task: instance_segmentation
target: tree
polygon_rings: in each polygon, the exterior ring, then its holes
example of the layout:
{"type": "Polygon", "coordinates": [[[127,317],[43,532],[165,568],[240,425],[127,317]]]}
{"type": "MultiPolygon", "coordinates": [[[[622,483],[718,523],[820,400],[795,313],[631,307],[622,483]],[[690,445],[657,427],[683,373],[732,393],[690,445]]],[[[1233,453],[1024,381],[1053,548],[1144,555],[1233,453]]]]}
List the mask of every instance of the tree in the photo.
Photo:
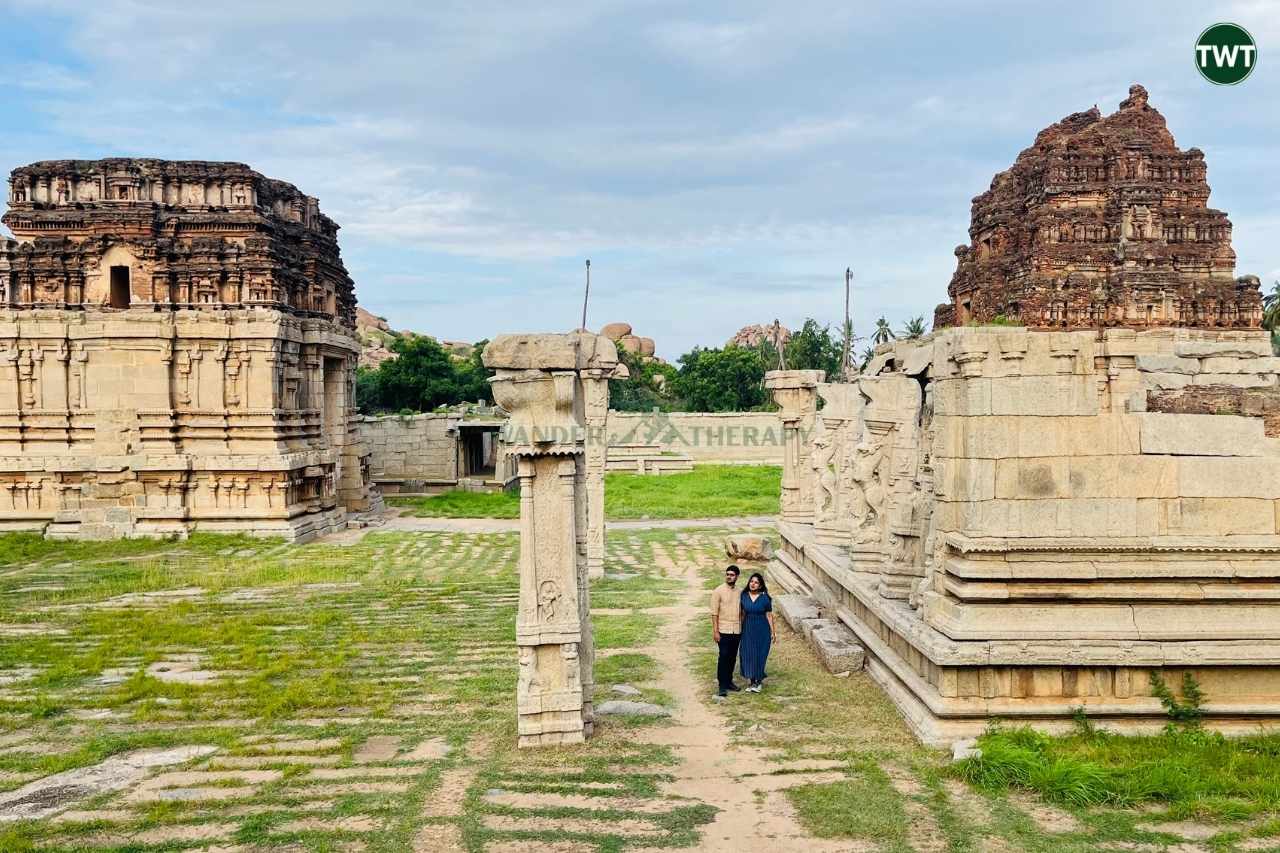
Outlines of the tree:
{"type": "Polygon", "coordinates": [[[1273,288],[1271,292],[1263,296],[1263,306],[1262,327],[1273,332],[1280,331],[1280,280],[1273,282],[1273,288]]]}
{"type": "Polygon", "coordinates": [[[785,346],[785,360],[788,369],[824,370],[829,379],[835,380],[839,375],[843,349],[843,340],[833,336],[827,326],[820,326],[814,319],[806,319],[801,329],[790,338],[785,346]]]}
{"type": "Polygon", "coordinates": [[[747,348],[731,345],[722,349],[696,348],[679,359],[680,368],[672,383],[675,395],[683,400],[689,411],[731,411],[758,410],[769,402],[762,382],[766,368],[758,348],[747,348]]]}
{"type": "Polygon", "coordinates": [[[673,411],[679,409],[678,401],[674,397],[671,390],[677,371],[672,365],[654,360],[648,360],[620,348],[618,352],[620,362],[626,366],[629,372],[628,379],[610,379],[610,408],[619,411],[647,412],[656,408],[662,411],[673,411]]]}
{"type": "Polygon", "coordinates": [[[902,330],[899,334],[902,338],[909,339],[916,339],[922,337],[926,332],[923,315],[909,319],[902,330]]]}
{"type": "Polygon", "coordinates": [[[484,367],[481,358],[485,340],[475,346],[470,357],[464,360],[455,359],[431,337],[405,335],[392,342],[391,349],[396,355],[374,369],[363,369],[357,372],[357,404],[362,412],[430,411],[440,406],[462,402],[492,399],[487,379],[491,372],[484,367]]]}
{"type": "Polygon", "coordinates": [[[860,361],[860,369],[864,369],[874,356],[874,347],[865,347],[861,354],[860,361]]]}
{"type": "Polygon", "coordinates": [[[895,333],[891,329],[886,319],[883,316],[876,321],[876,327],[871,339],[874,345],[878,345],[883,344],[896,337],[895,333]]]}

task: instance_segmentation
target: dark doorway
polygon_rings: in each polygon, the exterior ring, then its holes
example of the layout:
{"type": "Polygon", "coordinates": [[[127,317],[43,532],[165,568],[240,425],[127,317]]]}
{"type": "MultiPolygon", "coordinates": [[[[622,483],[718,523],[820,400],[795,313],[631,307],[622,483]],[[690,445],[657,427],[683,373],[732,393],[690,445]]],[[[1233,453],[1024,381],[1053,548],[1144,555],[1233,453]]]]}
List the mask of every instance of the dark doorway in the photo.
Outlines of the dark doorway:
{"type": "Polygon", "coordinates": [[[126,266],[111,266],[110,271],[110,284],[109,305],[113,308],[129,308],[131,296],[130,285],[130,268],[126,266]]]}

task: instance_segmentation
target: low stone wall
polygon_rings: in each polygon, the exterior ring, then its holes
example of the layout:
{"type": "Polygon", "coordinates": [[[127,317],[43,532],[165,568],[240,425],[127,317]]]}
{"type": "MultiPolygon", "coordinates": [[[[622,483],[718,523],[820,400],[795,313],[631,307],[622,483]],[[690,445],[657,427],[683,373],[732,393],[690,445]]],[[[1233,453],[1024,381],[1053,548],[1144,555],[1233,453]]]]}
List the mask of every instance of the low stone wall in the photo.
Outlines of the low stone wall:
{"type": "Polygon", "coordinates": [[[421,414],[408,416],[362,417],[359,424],[360,433],[370,454],[370,472],[375,483],[390,485],[408,482],[421,482],[428,485],[457,483],[458,474],[457,426],[463,419],[457,414],[421,414]]]}
{"type": "Polygon", "coordinates": [[[777,412],[685,413],[641,413],[610,411],[608,417],[608,435],[611,444],[636,444],[655,445],[665,452],[684,454],[696,463],[740,463],[781,465],[783,460],[782,425],[777,412]]]}

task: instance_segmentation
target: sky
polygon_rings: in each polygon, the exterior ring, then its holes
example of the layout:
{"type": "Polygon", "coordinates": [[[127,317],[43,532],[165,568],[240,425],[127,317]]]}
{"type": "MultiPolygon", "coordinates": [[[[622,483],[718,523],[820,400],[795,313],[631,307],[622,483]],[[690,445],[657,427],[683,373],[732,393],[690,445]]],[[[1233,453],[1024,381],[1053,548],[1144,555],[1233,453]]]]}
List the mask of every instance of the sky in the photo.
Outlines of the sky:
{"type": "Polygon", "coordinates": [[[844,269],[852,266],[854,333],[866,336],[881,315],[895,327],[945,301],[957,244],[968,242],[970,202],[1048,123],[1095,104],[1110,114],[1134,82],[1145,84],[1180,146],[1205,150],[1214,206],[1230,213],[1240,273],[1280,279],[1280,0],[1221,2],[891,2],[563,2],[295,2],[150,3],[143,0],[0,0],[0,171],[40,159],[129,156],[240,161],[300,187],[343,227],[338,238],[361,305],[397,327],[466,342],[517,331],[566,331],[580,324],[585,258],[593,262],[588,327],[626,320],[671,360],[695,346],[720,346],[741,326],[778,320],[795,329],[809,316],[837,327],[843,312],[844,269]],[[1193,67],[1199,32],[1219,20],[1240,23],[1258,42],[1258,67],[1237,87],[1212,86],[1193,67]]]}

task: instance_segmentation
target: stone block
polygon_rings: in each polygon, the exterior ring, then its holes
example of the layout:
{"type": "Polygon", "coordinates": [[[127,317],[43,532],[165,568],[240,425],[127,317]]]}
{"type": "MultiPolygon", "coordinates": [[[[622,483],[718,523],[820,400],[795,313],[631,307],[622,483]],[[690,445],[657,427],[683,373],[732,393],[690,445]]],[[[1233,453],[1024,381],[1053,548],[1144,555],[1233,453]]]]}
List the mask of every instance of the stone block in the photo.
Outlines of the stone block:
{"type": "Polygon", "coordinates": [[[1143,372],[1193,375],[1201,371],[1201,364],[1198,359],[1166,355],[1147,354],[1149,355],[1137,355],[1135,361],[1138,370],[1143,372]]]}
{"type": "Polygon", "coordinates": [[[1276,533],[1276,506],[1274,501],[1265,499],[1239,498],[1182,497],[1161,501],[1162,514],[1160,534],[1192,536],[1269,535],[1276,533]]]}
{"type": "Polygon", "coordinates": [[[1280,458],[1202,457],[1183,457],[1176,460],[1177,486],[1174,496],[1191,498],[1200,497],[1235,497],[1269,499],[1280,499],[1280,458]]]}
{"type": "Polygon", "coordinates": [[[1202,373],[1194,377],[1193,385],[1218,386],[1249,389],[1258,388],[1268,388],[1276,386],[1278,377],[1274,374],[1242,373],[1202,373]]]}
{"type": "Polygon", "coordinates": [[[1260,456],[1270,452],[1265,440],[1263,419],[1228,415],[1214,415],[1159,413],[1144,413],[1133,415],[1140,423],[1140,444],[1142,453],[1200,456],[1260,456]]]}
{"type": "Polygon", "coordinates": [[[808,596],[790,594],[773,596],[774,609],[790,627],[794,632],[803,633],[804,622],[820,619],[820,612],[816,601],[808,596]]]}
{"type": "Polygon", "coordinates": [[[819,618],[815,619],[801,621],[801,632],[807,641],[812,642],[814,632],[821,629],[838,625],[839,623],[833,620],[825,618],[819,618]]]}
{"type": "Polygon", "coordinates": [[[1009,377],[990,380],[990,413],[994,415],[1015,415],[1050,416],[1093,415],[1099,412],[1096,376],[1090,375],[1064,375],[1009,377]]]}
{"type": "Polygon", "coordinates": [[[1242,358],[1267,357],[1272,355],[1270,342],[1265,332],[1249,338],[1231,341],[1186,341],[1174,343],[1173,351],[1175,356],[1198,358],[1219,357],[1224,356],[1242,358]]]}
{"type": "Polygon", "coordinates": [[[834,674],[853,672],[861,669],[865,661],[865,650],[857,641],[855,636],[847,627],[840,623],[836,623],[813,630],[811,639],[814,649],[827,671],[834,674]]]}

